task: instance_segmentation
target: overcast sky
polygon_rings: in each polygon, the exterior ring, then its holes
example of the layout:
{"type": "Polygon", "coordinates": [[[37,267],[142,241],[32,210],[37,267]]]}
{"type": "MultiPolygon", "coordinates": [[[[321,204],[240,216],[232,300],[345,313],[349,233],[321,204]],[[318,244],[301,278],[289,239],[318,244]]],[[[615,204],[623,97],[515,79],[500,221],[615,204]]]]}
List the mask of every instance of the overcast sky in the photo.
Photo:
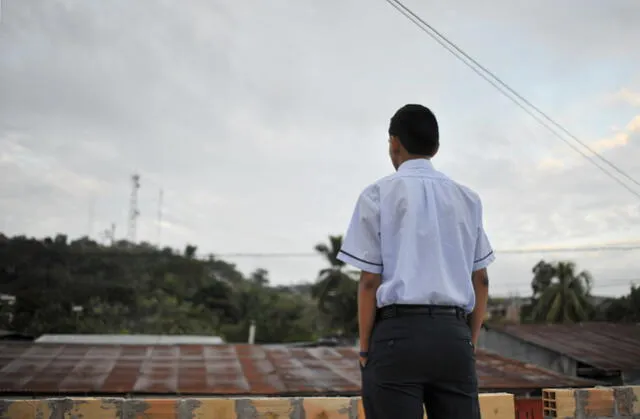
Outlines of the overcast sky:
{"type": "MultiPolygon", "coordinates": [[[[496,250],[637,241],[640,236],[640,201],[551,134],[409,22],[383,0],[166,1],[152,0],[0,0],[0,229],[9,234],[91,236],[95,238],[114,221],[119,238],[125,235],[132,172],[140,173],[138,239],[181,248],[187,243],[197,244],[200,253],[275,252],[313,252],[313,245],[345,230],[360,190],[392,170],[386,152],[388,118],[404,103],[422,103],[434,110],[441,124],[441,151],[434,161],[436,168],[476,190],[484,201],[486,229],[496,250]],[[164,188],[162,233],[158,235],[158,194],[164,188]]],[[[407,0],[406,4],[539,107],[632,176],[640,180],[640,5],[637,0],[491,1],[450,0],[446,2],[407,0]]],[[[640,250],[627,252],[516,255],[500,253],[491,270],[493,294],[528,293],[532,267],[540,258],[571,259],[594,274],[596,293],[616,294],[628,291],[627,280],[640,279],[640,250]]],[[[261,266],[269,270],[274,284],[313,280],[324,262],[317,257],[290,259],[232,258],[244,273],[261,266]]]]}

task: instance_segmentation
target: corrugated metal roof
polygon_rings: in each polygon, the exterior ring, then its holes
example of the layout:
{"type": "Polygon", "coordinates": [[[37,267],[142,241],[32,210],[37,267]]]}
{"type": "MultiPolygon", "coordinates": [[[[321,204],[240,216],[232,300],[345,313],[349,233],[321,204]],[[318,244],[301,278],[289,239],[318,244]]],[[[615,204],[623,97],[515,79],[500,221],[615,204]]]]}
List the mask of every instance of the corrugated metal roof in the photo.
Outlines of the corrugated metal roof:
{"type": "Polygon", "coordinates": [[[78,344],[114,345],[174,345],[178,344],[187,345],[213,345],[225,343],[221,337],[213,336],[181,335],[147,335],[83,334],[76,335],[72,334],[63,334],[59,335],[49,334],[45,334],[36,339],[36,343],[78,344]]]}
{"type": "Polygon", "coordinates": [[[636,369],[640,368],[640,324],[622,324],[599,322],[591,323],[542,325],[536,324],[493,326],[491,328],[508,334],[523,340],[560,353],[596,368],[612,371],[636,369]]]}
{"type": "MultiPolygon", "coordinates": [[[[0,393],[58,393],[127,394],[134,393],[222,395],[237,395],[356,394],[360,388],[360,374],[357,362],[357,351],[353,348],[305,348],[267,347],[245,344],[241,345],[177,346],[68,345],[13,343],[0,343],[0,393]]],[[[509,360],[495,354],[480,351],[476,357],[481,389],[536,389],[547,387],[585,386],[593,383],[564,376],[513,360],[509,360]]]]}

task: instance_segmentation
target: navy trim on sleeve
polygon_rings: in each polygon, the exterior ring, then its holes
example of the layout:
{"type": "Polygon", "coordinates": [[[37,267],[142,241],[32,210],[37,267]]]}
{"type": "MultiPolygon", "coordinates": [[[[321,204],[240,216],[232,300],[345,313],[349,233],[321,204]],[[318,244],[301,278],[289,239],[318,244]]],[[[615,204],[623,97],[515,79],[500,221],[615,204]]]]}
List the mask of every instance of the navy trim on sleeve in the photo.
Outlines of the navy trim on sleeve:
{"type": "Polygon", "coordinates": [[[474,261],[473,264],[478,263],[483,261],[490,257],[492,254],[493,256],[494,251],[491,251],[485,256],[479,259],[474,261]]]}
{"type": "Polygon", "coordinates": [[[353,255],[342,250],[338,251],[341,253],[342,253],[347,256],[361,262],[374,266],[378,266],[382,267],[383,265],[378,263],[374,263],[369,261],[364,260],[353,255]]]}

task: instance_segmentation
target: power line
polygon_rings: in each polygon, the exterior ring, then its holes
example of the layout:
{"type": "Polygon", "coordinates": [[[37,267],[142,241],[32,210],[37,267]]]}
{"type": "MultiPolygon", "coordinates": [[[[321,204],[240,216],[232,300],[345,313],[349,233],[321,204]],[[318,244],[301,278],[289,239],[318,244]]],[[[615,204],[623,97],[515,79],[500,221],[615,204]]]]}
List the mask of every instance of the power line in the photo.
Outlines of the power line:
{"type": "MultiPolygon", "coordinates": [[[[640,243],[631,242],[631,244],[576,247],[564,247],[552,248],[548,247],[494,250],[496,254],[520,255],[535,254],[589,253],[600,252],[620,252],[640,250],[640,243]]],[[[322,254],[311,252],[249,252],[221,253],[209,252],[195,257],[200,260],[206,260],[211,257],[218,261],[223,261],[227,259],[252,258],[267,259],[289,259],[322,258],[322,254]]],[[[72,251],[85,256],[98,255],[109,256],[115,256],[122,258],[154,257],[153,248],[148,248],[130,251],[125,251],[125,249],[117,249],[111,248],[103,249],[85,248],[83,249],[76,249],[72,251]]],[[[105,233],[105,238],[109,239],[114,242],[113,234],[108,229],[105,233]]],[[[180,252],[167,255],[168,256],[180,256],[180,252]]],[[[115,231],[115,225],[111,227],[115,231]]]]}
{"type": "MultiPolygon", "coordinates": [[[[129,290],[139,289],[140,284],[135,284],[130,281],[121,283],[111,279],[93,278],[89,279],[85,277],[79,276],[75,277],[71,276],[67,283],[69,284],[94,286],[99,287],[104,286],[108,288],[117,288],[129,290]]],[[[601,279],[594,278],[592,285],[593,288],[607,288],[618,287],[628,285],[640,285],[640,278],[616,279],[601,279]]],[[[494,282],[492,288],[502,288],[513,289],[517,287],[526,286],[528,289],[531,285],[531,278],[527,277],[520,281],[498,282],[494,282]]],[[[17,291],[15,283],[0,285],[0,291],[10,294],[17,291]]],[[[278,286],[282,285],[287,286],[306,285],[298,283],[293,283],[289,284],[274,284],[274,286],[278,286]]]]}
{"type": "MultiPolygon", "coordinates": [[[[592,284],[592,288],[602,288],[617,287],[627,285],[636,284],[640,284],[640,278],[618,279],[602,279],[602,280],[595,278],[592,284]]],[[[500,282],[495,281],[493,285],[498,288],[503,287],[512,288],[510,287],[525,286],[530,287],[531,279],[530,279],[520,281],[500,282]]]]}
{"type": "Polygon", "coordinates": [[[603,246],[576,247],[554,248],[536,248],[514,249],[509,249],[496,251],[496,253],[509,254],[521,254],[544,253],[571,253],[613,251],[631,251],[640,249],[640,244],[636,245],[625,245],[603,246]]]}
{"type": "MultiPolygon", "coordinates": [[[[507,249],[494,251],[499,254],[529,254],[552,253],[579,253],[583,252],[587,253],[596,252],[623,251],[631,251],[640,249],[640,244],[633,244],[629,245],[590,246],[580,247],[548,248],[549,247],[539,248],[507,249]]],[[[215,257],[220,258],[297,258],[322,257],[319,253],[307,252],[258,252],[252,253],[248,252],[236,253],[214,254],[215,257]]]]}
{"type": "Polygon", "coordinates": [[[398,0],[384,0],[392,6],[434,40],[466,65],[473,71],[493,86],[506,97],[527,113],[559,139],[583,156],[607,175],[637,197],[640,198],[640,193],[635,190],[601,166],[595,160],[566,139],[546,123],[542,118],[554,125],[620,174],[640,187],[640,182],[636,180],[590,147],[518,93],[493,73],[470,56],[454,43],[413,12],[398,0]],[[516,98],[520,100],[540,114],[542,119],[520,103],[516,98]],[[463,55],[467,60],[461,58],[459,54],[463,55]],[[506,89],[510,94],[506,93],[502,88],[506,89]],[[478,68],[486,72],[483,74],[478,68]],[[473,67],[470,62],[478,67],[473,67]]]}

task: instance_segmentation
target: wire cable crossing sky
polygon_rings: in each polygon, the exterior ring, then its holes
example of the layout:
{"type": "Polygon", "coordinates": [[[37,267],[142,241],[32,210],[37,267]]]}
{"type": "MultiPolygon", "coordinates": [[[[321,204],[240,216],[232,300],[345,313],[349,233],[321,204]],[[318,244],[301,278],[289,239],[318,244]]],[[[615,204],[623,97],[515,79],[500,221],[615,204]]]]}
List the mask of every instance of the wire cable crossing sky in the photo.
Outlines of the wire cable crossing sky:
{"type": "Polygon", "coordinates": [[[533,109],[546,120],[557,127],[579,144],[628,180],[640,187],[640,182],[632,177],[578,138],[518,93],[493,73],[479,63],[458,46],[413,12],[398,0],[385,0],[396,9],[456,57],[484,79],[493,85],[498,90],[540,123],[559,139],[565,143],[634,195],[640,199],[640,192],[636,191],[603,167],[598,164],[587,154],[568,141],[541,119],[515,99],[518,99],[533,109]],[[511,95],[507,94],[503,88],[507,90],[511,95]],[[475,68],[469,63],[475,64],[475,68]],[[461,55],[467,59],[462,59],[461,55]]]}
{"type": "MultiPolygon", "coordinates": [[[[592,252],[628,251],[640,250],[640,244],[636,245],[622,245],[602,246],[580,247],[554,248],[535,248],[513,249],[495,250],[496,253],[505,254],[531,254],[554,253],[569,253],[592,252]]],[[[216,254],[216,256],[221,258],[230,257],[267,257],[283,258],[292,257],[319,257],[318,253],[305,252],[297,253],[293,252],[273,253],[265,252],[267,253],[259,252],[254,253],[250,252],[240,252],[236,253],[232,253],[216,254]]]]}
{"type": "MultiPolygon", "coordinates": [[[[182,253],[187,245],[197,247],[196,257],[229,257],[244,274],[263,268],[274,286],[315,281],[328,262],[314,253],[314,246],[344,233],[359,193],[369,184],[393,172],[388,155],[388,123],[395,110],[408,103],[421,103],[433,110],[440,124],[441,148],[432,162],[436,169],[478,192],[482,198],[485,226],[498,257],[491,271],[493,285],[520,283],[518,290],[530,290],[531,268],[540,260],[568,260],[593,274],[595,291],[610,278],[639,278],[640,260],[635,246],[640,235],[640,49],[629,40],[640,39],[640,3],[635,0],[581,0],[522,2],[495,0],[490,5],[462,0],[442,2],[345,0],[337,3],[288,1],[286,5],[262,1],[158,2],[92,2],[72,0],[61,2],[3,1],[0,35],[0,229],[5,236],[89,238],[117,246],[126,237],[132,190],[131,175],[141,175],[136,198],[136,241],[182,253]],[[428,42],[407,19],[428,34],[428,42]],[[437,25],[435,33],[425,23],[437,25]]],[[[603,293],[621,295],[629,291],[626,284],[604,288],[603,293]]]]}

